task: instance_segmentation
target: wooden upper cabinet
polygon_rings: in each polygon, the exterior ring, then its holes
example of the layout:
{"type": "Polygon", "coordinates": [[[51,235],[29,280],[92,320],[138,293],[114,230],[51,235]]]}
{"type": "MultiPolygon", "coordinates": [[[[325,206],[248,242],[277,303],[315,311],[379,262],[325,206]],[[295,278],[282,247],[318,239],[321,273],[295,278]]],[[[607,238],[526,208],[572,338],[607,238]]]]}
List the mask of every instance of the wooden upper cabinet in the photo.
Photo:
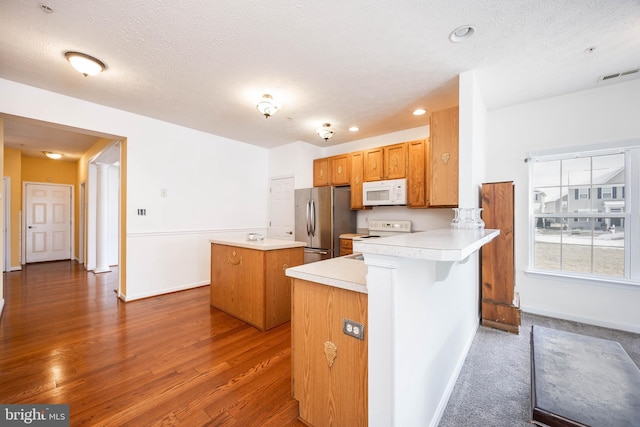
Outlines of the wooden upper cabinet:
{"type": "Polygon", "coordinates": [[[428,167],[429,161],[429,139],[411,141],[407,143],[408,168],[407,177],[407,206],[413,208],[421,208],[429,206],[429,185],[428,187],[429,173],[428,167]]]}
{"type": "Polygon", "coordinates": [[[407,143],[400,143],[383,147],[384,159],[384,179],[393,179],[406,178],[407,174],[407,143]]]}
{"type": "Polygon", "coordinates": [[[459,143],[459,110],[457,106],[449,109],[433,112],[431,116],[430,131],[431,156],[430,164],[431,168],[430,191],[430,206],[458,206],[459,143]]]}
{"type": "Polygon", "coordinates": [[[350,181],[351,193],[351,209],[370,209],[370,207],[365,207],[363,204],[363,191],[364,161],[364,151],[351,153],[351,177],[350,181]]]}
{"type": "Polygon", "coordinates": [[[320,159],[315,159],[313,163],[313,186],[316,187],[326,186],[329,185],[330,181],[329,158],[322,158],[320,159]]]}
{"type": "Polygon", "coordinates": [[[329,165],[331,173],[329,184],[332,185],[350,185],[350,177],[351,163],[350,154],[343,154],[345,155],[340,155],[329,158],[329,165]]]}
{"type": "Polygon", "coordinates": [[[406,178],[407,174],[407,143],[400,143],[387,146],[374,148],[364,151],[364,182],[392,179],[406,178]]]}
{"type": "Polygon", "coordinates": [[[364,151],[364,170],[363,179],[365,182],[382,180],[384,176],[383,163],[383,147],[378,147],[364,151]]]}

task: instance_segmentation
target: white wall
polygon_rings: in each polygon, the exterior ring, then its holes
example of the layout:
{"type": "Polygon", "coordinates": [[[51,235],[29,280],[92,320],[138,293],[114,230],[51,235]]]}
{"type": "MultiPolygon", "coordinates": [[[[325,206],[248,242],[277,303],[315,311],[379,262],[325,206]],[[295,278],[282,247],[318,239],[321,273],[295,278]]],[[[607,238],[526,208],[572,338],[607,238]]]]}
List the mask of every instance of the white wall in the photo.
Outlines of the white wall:
{"type": "Polygon", "coordinates": [[[126,272],[127,288],[126,299],[131,300],[209,283],[209,239],[215,235],[242,235],[248,231],[267,232],[268,178],[269,157],[266,149],[134,114],[0,79],[0,112],[120,136],[127,137],[127,249],[126,272]],[[137,208],[147,209],[147,216],[136,216],[137,208]],[[159,191],[167,188],[168,196],[161,199],[159,191]]]}
{"type": "Polygon", "coordinates": [[[568,147],[574,147],[640,137],[640,78],[632,81],[604,86],[594,89],[546,99],[491,111],[487,115],[487,137],[485,163],[485,182],[513,180],[515,184],[515,201],[516,287],[521,299],[521,308],[525,311],[626,330],[640,332],[640,286],[625,285],[587,284],[554,279],[542,279],[525,275],[528,266],[528,165],[523,161],[529,151],[568,147]]]}
{"type": "Polygon", "coordinates": [[[108,262],[109,266],[118,265],[119,261],[119,212],[119,200],[120,194],[119,190],[120,186],[120,171],[118,166],[110,165],[108,168],[108,195],[107,199],[108,209],[107,223],[108,237],[108,262]]]}

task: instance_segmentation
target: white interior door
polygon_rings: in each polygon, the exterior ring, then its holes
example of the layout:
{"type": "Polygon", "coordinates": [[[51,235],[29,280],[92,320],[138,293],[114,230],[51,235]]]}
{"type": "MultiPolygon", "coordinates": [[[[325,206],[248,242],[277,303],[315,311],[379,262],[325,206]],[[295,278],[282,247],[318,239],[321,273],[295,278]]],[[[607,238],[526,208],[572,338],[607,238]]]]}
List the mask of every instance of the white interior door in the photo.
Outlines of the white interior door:
{"type": "Polygon", "coordinates": [[[295,212],[294,189],[294,177],[284,177],[282,178],[272,178],[270,184],[270,196],[269,229],[268,236],[275,239],[294,240],[295,212]]]}
{"type": "Polygon", "coordinates": [[[71,186],[67,185],[25,183],[25,257],[26,263],[57,260],[71,259],[71,186]]]}

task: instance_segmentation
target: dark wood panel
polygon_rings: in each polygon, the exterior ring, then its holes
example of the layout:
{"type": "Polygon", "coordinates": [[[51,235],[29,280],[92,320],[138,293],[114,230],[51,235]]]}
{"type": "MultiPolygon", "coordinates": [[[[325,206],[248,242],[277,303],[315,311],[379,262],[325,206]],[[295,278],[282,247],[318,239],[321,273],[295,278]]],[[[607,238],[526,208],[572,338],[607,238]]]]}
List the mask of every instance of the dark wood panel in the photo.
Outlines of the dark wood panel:
{"type": "Polygon", "coordinates": [[[482,217],[485,223],[485,227],[491,229],[500,229],[500,234],[493,240],[481,248],[482,318],[483,325],[518,333],[521,321],[518,298],[515,292],[514,229],[514,187],[513,182],[499,182],[482,184],[482,217]]]}
{"type": "Polygon", "coordinates": [[[483,268],[482,281],[482,293],[483,299],[489,299],[501,303],[511,304],[514,299],[515,274],[514,267],[514,241],[513,237],[514,215],[514,187],[512,182],[486,184],[482,185],[482,215],[486,228],[500,230],[500,234],[494,239],[482,248],[482,264],[483,268]]]}
{"type": "Polygon", "coordinates": [[[116,299],[117,271],[96,275],[86,272],[73,261],[29,264],[22,272],[4,273],[5,308],[0,324],[0,399],[2,403],[69,403],[72,425],[223,425],[304,426],[297,420],[298,406],[291,394],[291,343],[290,322],[264,332],[209,306],[209,286],[126,303],[116,299]]]}

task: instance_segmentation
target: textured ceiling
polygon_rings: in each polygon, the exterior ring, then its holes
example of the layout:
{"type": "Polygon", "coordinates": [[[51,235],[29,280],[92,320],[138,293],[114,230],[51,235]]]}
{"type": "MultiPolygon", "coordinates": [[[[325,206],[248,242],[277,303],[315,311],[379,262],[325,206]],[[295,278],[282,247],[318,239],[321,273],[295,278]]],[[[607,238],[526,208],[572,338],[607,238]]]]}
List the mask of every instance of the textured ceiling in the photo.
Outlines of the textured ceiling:
{"type": "MultiPolygon", "coordinates": [[[[260,146],[271,147],[300,140],[322,146],[336,144],[427,124],[428,117],[410,114],[418,106],[432,111],[458,104],[457,75],[474,69],[489,109],[596,87],[600,76],[640,67],[640,1],[636,0],[457,0],[404,0],[400,1],[342,0],[307,1],[207,0],[156,1],[106,0],[99,1],[44,0],[54,13],[44,13],[36,0],[2,0],[0,4],[0,77],[260,146]],[[98,57],[107,64],[107,70],[95,77],[84,77],[71,68],[62,54],[71,49],[98,57]],[[282,103],[282,111],[267,120],[254,107],[262,93],[270,93],[282,103]],[[476,26],[476,35],[462,43],[452,44],[447,37],[454,28],[467,24],[476,26]],[[336,132],[328,144],[313,132],[325,121],[332,124],[336,132]],[[351,125],[359,126],[360,132],[348,132],[351,125]]],[[[5,137],[8,144],[15,143],[10,122],[5,137]]]]}

